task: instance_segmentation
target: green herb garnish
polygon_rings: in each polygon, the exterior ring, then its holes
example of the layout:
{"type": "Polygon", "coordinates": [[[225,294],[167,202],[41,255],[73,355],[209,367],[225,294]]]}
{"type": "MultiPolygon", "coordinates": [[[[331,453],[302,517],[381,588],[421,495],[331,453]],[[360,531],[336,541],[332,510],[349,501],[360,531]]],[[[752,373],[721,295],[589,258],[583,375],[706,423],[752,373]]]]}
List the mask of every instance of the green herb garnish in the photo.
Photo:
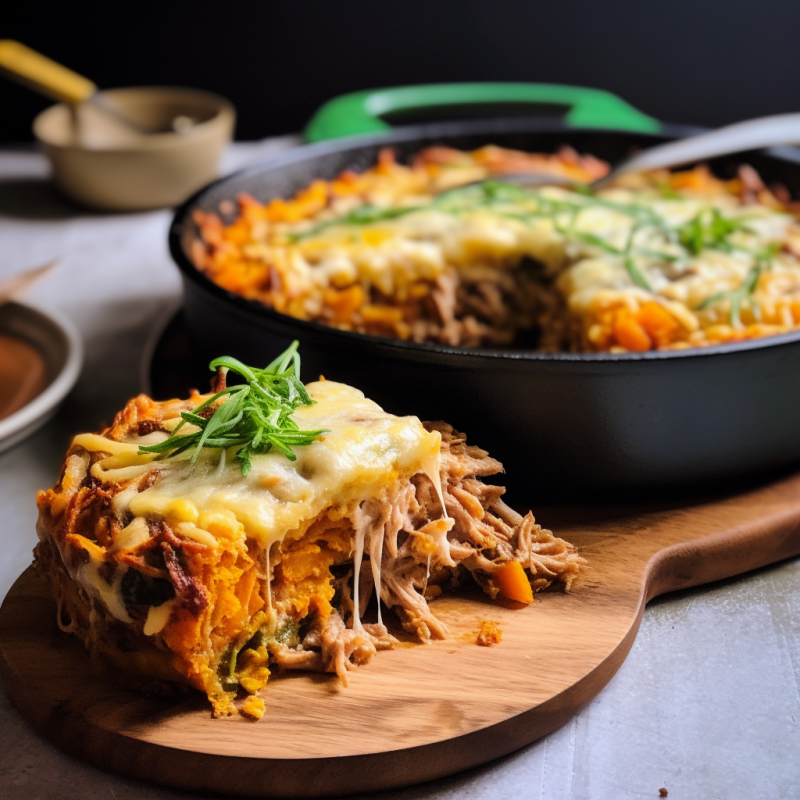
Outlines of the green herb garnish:
{"type": "Polygon", "coordinates": [[[632,255],[630,254],[626,256],[624,264],[625,268],[633,282],[646,291],[653,292],[652,287],[636,264],[632,255]]]}
{"type": "Polygon", "coordinates": [[[355,209],[345,216],[324,221],[305,231],[291,234],[289,238],[293,241],[298,241],[315,235],[331,227],[344,225],[355,226],[369,225],[380,221],[394,219],[419,210],[423,206],[407,206],[384,208],[371,205],[365,205],[355,209]]]}
{"type": "Polygon", "coordinates": [[[696,309],[703,310],[721,301],[726,300],[730,302],[730,313],[729,317],[731,324],[735,327],[742,327],[740,315],[742,305],[749,302],[758,285],[762,272],[770,270],[772,266],[772,258],[777,250],[774,246],[756,254],[756,263],[748,272],[740,286],[733,290],[717,293],[708,297],[696,309]]]}
{"type": "Polygon", "coordinates": [[[751,268],[740,286],[733,290],[714,294],[709,297],[698,306],[697,310],[703,310],[716,303],[726,299],[730,302],[730,322],[735,327],[741,327],[740,313],[742,304],[747,301],[757,286],[761,271],[761,267],[758,263],[755,267],[751,268]]]}
{"type": "MultiPolygon", "coordinates": [[[[420,211],[437,211],[455,216],[486,209],[498,216],[516,220],[528,225],[537,220],[550,219],[557,231],[570,241],[584,244],[618,258],[634,284],[649,292],[654,291],[647,277],[647,269],[654,263],[685,262],[707,249],[752,256],[754,265],[740,288],[708,298],[699,309],[724,299],[731,300],[731,320],[738,325],[740,307],[753,292],[761,272],[771,267],[771,256],[736,244],[731,238],[736,233],[755,233],[746,224],[750,216],[726,217],[717,208],[705,207],[683,225],[672,225],[654,209],[639,203],[626,203],[598,196],[590,186],[578,185],[567,197],[555,197],[540,189],[527,188],[495,179],[488,179],[481,182],[448,190],[422,205],[382,208],[369,205],[358,208],[341,217],[324,221],[306,231],[291,235],[293,240],[300,240],[333,226],[365,226],[420,211]],[[633,225],[624,248],[615,247],[599,235],[580,230],[578,216],[594,207],[605,208],[630,217],[633,225]],[[635,244],[634,237],[640,231],[649,231],[675,252],[661,252],[658,240],[649,247],[647,237],[635,244]]],[[[684,196],[663,185],[659,192],[664,199],[679,200],[684,196]]]]}
{"type": "Polygon", "coordinates": [[[668,200],[683,200],[685,196],[665,183],[659,185],[658,188],[659,193],[662,198],[668,200]]]}
{"type": "Polygon", "coordinates": [[[727,240],[729,236],[738,231],[752,232],[740,220],[723,217],[718,209],[712,208],[709,215],[708,210],[700,211],[694,218],[678,228],[678,239],[685,248],[695,255],[708,248],[729,251],[736,248],[727,240]]]}
{"type": "Polygon", "coordinates": [[[243,475],[247,476],[251,468],[251,456],[268,453],[274,448],[293,462],[297,457],[293,448],[310,444],[326,430],[301,431],[290,415],[299,407],[314,404],[299,378],[300,360],[295,340],[289,348],[264,369],[249,367],[234,358],[226,356],[215,359],[208,367],[213,370],[233,371],[245,379],[245,384],[226,387],[207,399],[193,410],[180,413],[182,420],[165,442],[139,447],[139,454],[158,454],[160,458],[171,458],[191,449],[190,465],[193,469],[202,448],[237,448],[234,458],[238,461],[243,475]],[[186,423],[196,426],[199,430],[181,435],[177,434],[186,423]]]}

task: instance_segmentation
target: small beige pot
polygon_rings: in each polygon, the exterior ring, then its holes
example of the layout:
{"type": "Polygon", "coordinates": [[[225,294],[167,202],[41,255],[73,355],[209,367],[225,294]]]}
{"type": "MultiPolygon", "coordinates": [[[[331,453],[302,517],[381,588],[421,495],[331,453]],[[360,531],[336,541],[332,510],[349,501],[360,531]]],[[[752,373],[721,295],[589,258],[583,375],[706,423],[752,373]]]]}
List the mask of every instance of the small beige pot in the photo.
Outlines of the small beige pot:
{"type": "Polygon", "coordinates": [[[145,129],[169,129],[177,119],[176,127],[186,124],[185,130],[141,134],[88,101],[73,108],[64,104],[53,105],[39,114],[33,122],[33,131],[51,162],[55,183],[65,195],[83,205],[104,210],[128,211],[152,209],[177,205],[194,192],[217,177],[221,153],[232,138],[236,111],[227,100],[214,94],[185,88],[139,87],[103,91],[101,100],[145,129]]]}

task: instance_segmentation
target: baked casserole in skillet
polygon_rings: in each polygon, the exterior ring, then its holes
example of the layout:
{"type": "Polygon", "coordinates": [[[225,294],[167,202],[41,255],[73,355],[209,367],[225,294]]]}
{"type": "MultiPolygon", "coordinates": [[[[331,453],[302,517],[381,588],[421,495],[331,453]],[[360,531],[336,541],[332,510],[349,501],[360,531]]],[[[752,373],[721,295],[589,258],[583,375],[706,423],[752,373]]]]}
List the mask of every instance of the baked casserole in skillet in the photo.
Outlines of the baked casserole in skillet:
{"type": "Polygon", "coordinates": [[[221,287],[295,318],[367,334],[465,347],[534,347],[549,352],[621,352],[687,348],[763,337],[796,329],[800,324],[800,227],[786,190],[767,188],[753,169],[742,165],[736,178],[721,181],[706,168],[630,176],[596,193],[553,186],[528,189],[503,182],[503,172],[549,172],[587,184],[607,172],[607,164],[566,147],[550,156],[488,146],[469,152],[443,147],[424,148],[406,165],[397,163],[390,147],[383,151],[376,165],[359,174],[348,170],[331,181],[317,180],[290,199],[260,203],[246,193],[239,196],[233,222],[213,212],[195,211],[201,237],[191,251],[196,266],[221,287]]]}

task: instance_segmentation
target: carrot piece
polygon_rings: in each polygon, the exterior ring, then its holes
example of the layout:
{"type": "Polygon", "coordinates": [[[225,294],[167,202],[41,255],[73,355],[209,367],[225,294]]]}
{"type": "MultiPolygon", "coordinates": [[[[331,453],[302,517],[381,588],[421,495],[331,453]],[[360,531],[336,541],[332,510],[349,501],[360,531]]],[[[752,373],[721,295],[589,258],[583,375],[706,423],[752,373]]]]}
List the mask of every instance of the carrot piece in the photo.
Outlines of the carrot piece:
{"type": "Polygon", "coordinates": [[[356,284],[342,290],[331,288],[324,289],[324,299],[325,305],[333,311],[334,315],[334,320],[339,323],[344,323],[350,321],[354,312],[363,304],[365,297],[364,291],[360,285],[356,284]]]}
{"type": "Polygon", "coordinates": [[[619,312],[615,318],[613,326],[614,335],[618,344],[630,351],[644,352],[652,348],[653,343],[647,332],[631,314],[626,310],[619,312]]]}
{"type": "Polygon", "coordinates": [[[670,313],[655,301],[648,301],[642,307],[636,316],[636,320],[658,347],[664,346],[672,342],[679,327],[678,323],[670,313]]]}
{"type": "Polygon", "coordinates": [[[378,157],[378,165],[394,165],[396,162],[395,153],[395,149],[391,147],[385,147],[380,150],[378,157]]]}
{"type": "Polygon", "coordinates": [[[533,592],[529,581],[521,564],[517,561],[512,561],[503,565],[498,571],[493,574],[498,585],[500,593],[505,597],[522,603],[529,604],[533,602],[533,592]]]}
{"type": "Polygon", "coordinates": [[[361,175],[355,173],[351,169],[343,172],[331,182],[330,186],[332,194],[339,196],[345,196],[357,193],[364,182],[361,175]]]}
{"type": "Polygon", "coordinates": [[[669,183],[672,188],[676,190],[688,190],[700,193],[720,192],[724,184],[713,175],[706,165],[670,174],[669,183]]]}
{"type": "Polygon", "coordinates": [[[394,148],[386,147],[381,149],[378,156],[378,163],[370,170],[374,175],[381,176],[388,176],[394,174],[398,167],[395,158],[395,153],[394,148]]]}
{"type": "Polygon", "coordinates": [[[243,217],[241,217],[233,223],[222,230],[222,238],[227,242],[237,245],[243,246],[248,244],[252,239],[252,231],[250,223],[243,217]]]}
{"type": "Polygon", "coordinates": [[[329,187],[327,182],[323,180],[316,180],[306,189],[298,193],[293,202],[293,207],[296,214],[301,218],[312,216],[326,206],[328,198],[329,187]]]}
{"type": "Polygon", "coordinates": [[[241,710],[243,714],[257,720],[262,718],[265,712],[265,704],[262,698],[258,697],[255,695],[248,695],[242,705],[241,710]]]}
{"type": "Polygon", "coordinates": [[[366,305],[361,308],[362,318],[365,324],[384,325],[392,325],[402,320],[402,309],[394,307],[381,305],[366,305]]]}
{"type": "Polygon", "coordinates": [[[266,212],[266,216],[268,220],[274,222],[291,221],[291,211],[290,204],[279,198],[275,198],[267,205],[266,212]]]}

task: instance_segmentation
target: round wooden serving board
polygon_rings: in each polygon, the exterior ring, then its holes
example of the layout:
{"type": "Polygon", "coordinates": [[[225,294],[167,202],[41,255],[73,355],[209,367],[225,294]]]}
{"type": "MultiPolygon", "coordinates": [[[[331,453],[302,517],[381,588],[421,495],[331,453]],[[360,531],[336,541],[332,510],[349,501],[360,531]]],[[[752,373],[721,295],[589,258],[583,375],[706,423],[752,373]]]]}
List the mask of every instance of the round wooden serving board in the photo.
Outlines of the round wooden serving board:
{"type": "Polygon", "coordinates": [[[506,608],[473,593],[434,600],[433,611],[451,627],[453,639],[379,653],[371,663],[350,674],[350,686],[340,687],[334,677],[297,674],[274,679],[262,693],[268,711],[259,723],[242,718],[212,719],[206,700],[196,693],[172,700],[144,696],[92,668],[79,642],[56,628],[54,602],[30,569],[19,578],[0,609],[0,670],[11,698],[39,731],[67,751],[98,766],[141,779],[184,789],[255,796],[322,796],[379,790],[438,778],[500,757],[554,730],[583,707],[604,687],[623,661],[633,643],[646,601],[659,594],[731,576],[800,553],[800,474],[734,496],[661,509],[539,509],[539,520],[578,546],[591,565],[570,594],[544,593],[529,608],[506,608]],[[503,632],[502,643],[485,649],[473,644],[480,620],[497,621],[503,632]]]}

